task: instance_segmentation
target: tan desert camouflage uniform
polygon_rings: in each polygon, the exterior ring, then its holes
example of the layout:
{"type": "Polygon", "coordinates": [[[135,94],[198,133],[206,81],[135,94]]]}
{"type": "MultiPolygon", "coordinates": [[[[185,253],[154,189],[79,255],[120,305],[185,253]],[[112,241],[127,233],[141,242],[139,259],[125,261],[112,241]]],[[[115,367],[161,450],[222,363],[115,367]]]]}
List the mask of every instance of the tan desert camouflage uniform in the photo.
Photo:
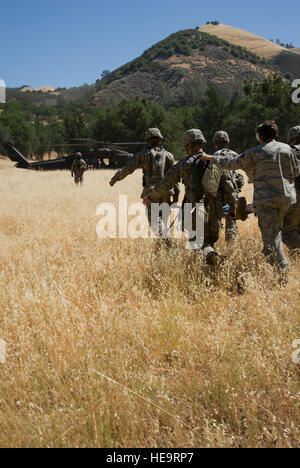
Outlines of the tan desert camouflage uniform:
{"type": "MultiPolygon", "coordinates": [[[[162,198],[177,184],[181,182],[185,185],[185,198],[184,203],[189,203],[193,205],[203,202],[205,209],[204,244],[203,251],[206,260],[210,254],[214,252],[214,243],[218,240],[220,228],[218,224],[219,219],[216,210],[215,196],[213,197],[205,193],[205,189],[201,182],[209,165],[201,160],[201,153],[187,156],[177,163],[167,174],[164,179],[159,182],[151,191],[148,196],[153,202],[157,202],[162,198]]],[[[219,174],[215,193],[217,193],[222,171],[218,171],[219,174]]]]}
{"type": "Polygon", "coordinates": [[[243,169],[254,184],[254,203],[258,216],[259,225],[263,239],[264,247],[263,252],[271,264],[276,266],[280,273],[285,272],[288,268],[288,262],[283,251],[282,234],[283,220],[291,204],[293,204],[297,202],[295,183],[295,179],[299,174],[299,165],[297,159],[290,146],[286,144],[272,140],[257,146],[234,158],[217,156],[213,157],[213,162],[226,169],[231,170],[243,169]]]}
{"type": "MultiPolygon", "coordinates": [[[[237,173],[234,171],[224,170],[221,179],[217,197],[215,202],[216,206],[216,212],[218,219],[218,223],[221,227],[222,221],[222,208],[226,205],[230,205],[231,212],[235,210],[240,190],[244,184],[244,179],[242,175],[237,173]]],[[[238,229],[236,220],[226,217],[225,224],[225,238],[227,242],[233,241],[238,236],[238,229]]],[[[226,148],[218,150],[213,155],[222,157],[227,156],[233,158],[238,156],[238,153],[226,148]]]]}
{"type": "Polygon", "coordinates": [[[71,174],[73,178],[74,175],[74,180],[76,184],[82,184],[83,182],[83,177],[84,173],[87,169],[87,165],[85,161],[83,159],[77,160],[79,159],[75,159],[73,162],[71,169],[71,174]]]}
{"type": "MultiPolygon", "coordinates": [[[[142,199],[146,198],[149,192],[159,181],[163,179],[167,172],[174,166],[175,160],[173,155],[165,150],[163,147],[156,147],[152,148],[146,148],[135,155],[133,159],[112,178],[112,182],[117,182],[121,181],[138,169],[143,169],[143,190],[141,194],[142,199]]],[[[158,204],[165,203],[177,203],[179,196],[179,186],[177,183],[173,189],[162,195],[157,201],[158,204]]],[[[161,236],[162,231],[162,221],[161,214],[159,220],[152,220],[152,213],[151,204],[146,207],[146,212],[148,219],[150,225],[155,225],[158,221],[158,231],[161,236]]]]}
{"type": "MultiPolygon", "coordinates": [[[[133,173],[138,169],[142,169],[144,176],[144,188],[140,198],[145,198],[150,190],[161,180],[163,179],[168,170],[172,168],[175,161],[173,155],[160,146],[155,148],[146,148],[134,156],[134,157],[126,166],[116,173],[112,180],[113,182],[117,182],[121,181],[133,173]]],[[[171,197],[177,197],[176,201],[178,200],[179,190],[178,184],[173,190],[163,196],[159,201],[160,203],[165,202],[170,202],[171,197]]]]}

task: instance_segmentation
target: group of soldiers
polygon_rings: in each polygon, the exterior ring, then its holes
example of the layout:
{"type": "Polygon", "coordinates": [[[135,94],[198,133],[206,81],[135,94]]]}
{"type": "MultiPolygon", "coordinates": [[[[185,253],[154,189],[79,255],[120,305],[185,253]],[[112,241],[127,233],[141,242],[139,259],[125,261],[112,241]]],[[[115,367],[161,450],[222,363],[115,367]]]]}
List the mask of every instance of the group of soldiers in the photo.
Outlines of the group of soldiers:
{"type": "Polygon", "coordinates": [[[249,214],[254,213],[257,217],[264,245],[263,251],[269,263],[276,267],[281,277],[286,277],[289,265],[283,247],[283,241],[293,253],[300,248],[300,126],[294,127],[289,131],[288,144],[277,142],[278,128],[274,121],[267,121],[256,129],[257,146],[239,155],[229,148],[230,140],[226,131],[219,131],[214,135],[213,142],[215,149],[214,155],[207,155],[203,150],[206,140],[201,129],[192,129],[185,132],[184,140],[187,156],[176,163],[173,155],[164,149],[162,145],[163,136],[158,128],[148,129],[145,134],[146,148],[134,156],[125,167],[116,173],[109,183],[113,186],[140,168],[143,172],[143,190],[141,196],[147,208],[148,217],[150,224],[152,219],[152,204],[175,203],[179,200],[179,185],[181,181],[186,189],[183,203],[193,207],[201,203],[205,208],[204,241],[201,249],[208,265],[216,266],[220,259],[214,247],[219,238],[224,216],[226,225],[226,239],[229,243],[237,237],[237,219],[245,220],[249,214]],[[244,177],[236,170],[243,170],[247,175],[250,183],[254,184],[254,202],[247,206],[246,200],[239,196],[244,183],[244,177]]]}

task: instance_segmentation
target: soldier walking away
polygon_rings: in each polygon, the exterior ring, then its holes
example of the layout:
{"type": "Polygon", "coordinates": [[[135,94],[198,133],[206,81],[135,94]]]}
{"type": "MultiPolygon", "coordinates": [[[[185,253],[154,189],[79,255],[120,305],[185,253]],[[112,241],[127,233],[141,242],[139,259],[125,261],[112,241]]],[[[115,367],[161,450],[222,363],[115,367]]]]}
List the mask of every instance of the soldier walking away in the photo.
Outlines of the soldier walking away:
{"type": "MultiPolygon", "coordinates": [[[[218,219],[218,224],[222,226],[223,208],[228,205],[228,213],[225,222],[225,238],[228,243],[235,240],[238,234],[238,230],[236,218],[236,210],[239,198],[239,194],[244,185],[244,176],[234,171],[224,170],[221,180],[215,203],[215,208],[218,219]]],[[[214,134],[213,143],[216,151],[215,151],[214,156],[220,156],[222,157],[227,156],[233,158],[238,156],[238,154],[228,148],[230,141],[228,133],[224,131],[219,131],[214,134]]]]}
{"type": "MultiPolygon", "coordinates": [[[[145,133],[145,140],[147,147],[143,150],[135,155],[133,159],[129,161],[127,165],[115,174],[112,178],[109,184],[112,186],[121,181],[138,169],[142,169],[143,173],[143,190],[141,196],[143,200],[155,185],[164,178],[168,171],[172,168],[175,163],[174,156],[163,148],[162,143],[163,137],[160,130],[157,128],[149,128],[145,133]]],[[[158,197],[157,203],[167,203],[170,205],[178,202],[179,194],[179,185],[176,184],[173,189],[164,194],[160,197],[158,197]]],[[[162,217],[160,212],[158,220],[152,220],[152,216],[151,203],[147,208],[147,214],[150,227],[154,223],[158,223],[158,234],[162,236],[162,217]]]]}
{"type": "MultiPolygon", "coordinates": [[[[289,209],[284,219],[283,228],[283,241],[287,246],[292,253],[296,252],[296,251],[300,252],[300,176],[298,176],[295,181],[296,190],[297,196],[297,200],[296,204],[292,205],[289,209]]],[[[288,134],[288,140],[289,144],[294,152],[300,164],[300,126],[296,126],[291,129],[288,134]]]]}
{"type": "MultiPolygon", "coordinates": [[[[205,210],[204,237],[204,242],[202,249],[207,264],[214,266],[217,264],[218,256],[214,248],[215,234],[211,232],[211,226],[209,222],[209,213],[211,198],[215,198],[220,183],[221,171],[216,168],[210,167],[201,160],[203,150],[203,146],[206,142],[205,138],[201,130],[197,129],[191,129],[186,132],[184,136],[184,145],[187,151],[188,155],[176,164],[166,175],[164,179],[157,183],[155,187],[151,190],[144,202],[146,204],[157,201],[162,198],[174,187],[182,181],[185,186],[185,196],[183,204],[189,204],[193,206],[193,231],[195,231],[196,225],[196,208],[198,203],[203,203],[205,210]],[[209,172],[211,177],[204,182],[205,177],[209,172]],[[215,184],[210,184],[213,179],[215,184]]],[[[190,245],[194,240],[190,238],[190,245]]]]}
{"type": "Polygon", "coordinates": [[[254,183],[254,202],[264,246],[263,252],[270,264],[276,266],[281,278],[284,280],[289,267],[284,251],[282,239],[283,220],[291,205],[297,202],[296,196],[295,179],[299,174],[299,165],[296,157],[289,145],[276,141],[278,134],[278,127],[274,121],[267,121],[256,129],[256,135],[259,145],[234,158],[227,156],[223,157],[203,155],[203,160],[211,160],[220,167],[230,170],[243,169],[254,183]]]}
{"type": "Polygon", "coordinates": [[[71,176],[75,178],[74,179],[76,185],[81,184],[82,186],[83,182],[83,177],[84,173],[87,169],[87,165],[85,161],[82,158],[82,154],[80,153],[76,153],[75,155],[75,159],[71,167],[71,176]]]}

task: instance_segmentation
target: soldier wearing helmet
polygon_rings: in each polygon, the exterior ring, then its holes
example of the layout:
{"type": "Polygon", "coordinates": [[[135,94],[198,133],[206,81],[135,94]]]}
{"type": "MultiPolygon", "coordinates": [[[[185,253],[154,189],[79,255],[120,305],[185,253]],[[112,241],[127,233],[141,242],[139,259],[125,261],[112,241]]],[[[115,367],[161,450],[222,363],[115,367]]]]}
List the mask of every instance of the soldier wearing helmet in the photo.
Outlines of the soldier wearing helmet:
{"type": "MultiPolygon", "coordinates": [[[[182,182],[185,186],[185,194],[184,205],[187,204],[193,208],[192,214],[193,226],[193,231],[195,231],[197,211],[197,206],[203,202],[205,209],[204,238],[204,245],[199,247],[196,246],[191,248],[197,249],[202,248],[206,262],[210,265],[215,266],[217,262],[217,254],[214,249],[214,241],[211,237],[209,218],[209,210],[211,201],[216,195],[220,180],[220,171],[215,167],[209,166],[201,160],[203,149],[203,145],[207,142],[201,130],[197,129],[191,129],[184,133],[184,145],[187,151],[188,155],[176,164],[167,174],[164,179],[157,183],[155,187],[150,192],[148,196],[144,201],[145,204],[156,202],[178,183],[182,182]]],[[[190,237],[190,246],[194,240],[190,237]]]]}
{"type": "Polygon", "coordinates": [[[77,153],[73,156],[75,156],[75,158],[72,164],[71,169],[71,177],[74,177],[74,180],[76,185],[81,184],[83,184],[83,175],[84,173],[87,169],[87,165],[85,161],[83,160],[82,155],[81,153],[77,153]]]}
{"type": "Polygon", "coordinates": [[[289,145],[277,141],[278,127],[274,121],[266,121],[256,129],[256,135],[259,145],[235,157],[217,155],[213,156],[203,155],[203,161],[211,161],[219,167],[230,170],[243,169],[254,184],[254,199],[253,203],[258,217],[258,221],[264,245],[263,253],[270,264],[276,266],[281,280],[285,281],[289,265],[283,249],[282,237],[283,221],[291,205],[295,204],[297,200],[296,194],[295,179],[300,173],[299,163],[295,153],[289,145]]]}
{"type": "MultiPolygon", "coordinates": [[[[291,206],[288,211],[284,219],[283,228],[283,241],[287,246],[291,252],[295,252],[296,250],[300,250],[300,175],[295,180],[296,189],[297,195],[297,203],[291,206]]],[[[300,126],[296,126],[289,130],[288,135],[288,141],[297,159],[300,161],[300,126]]]]}
{"type": "MultiPolygon", "coordinates": [[[[143,173],[143,190],[141,196],[143,200],[152,188],[160,181],[164,178],[167,173],[173,166],[175,162],[174,156],[163,148],[162,143],[163,137],[161,131],[157,128],[149,128],[145,133],[145,140],[147,147],[143,150],[135,155],[133,159],[129,161],[127,165],[115,174],[110,181],[110,185],[113,186],[135,172],[138,169],[142,169],[143,173]]],[[[176,185],[159,199],[157,203],[177,203],[179,195],[179,185],[176,185]]],[[[148,219],[151,226],[151,206],[148,206],[147,211],[148,219]]],[[[162,224],[160,220],[158,224],[162,224]]]]}
{"type": "MultiPolygon", "coordinates": [[[[228,216],[226,216],[225,238],[227,242],[231,242],[237,237],[238,231],[235,212],[238,202],[239,194],[244,184],[244,176],[234,171],[225,170],[224,169],[215,203],[215,211],[217,219],[216,226],[219,229],[222,224],[223,211],[223,207],[229,205],[229,211],[228,216]]],[[[216,156],[229,156],[233,158],[238,154],[228,148],[230,141],[228,133],[224,131],[217,131],[213,138],[213,143],[216,150],[214,154],[216,156]]]]}

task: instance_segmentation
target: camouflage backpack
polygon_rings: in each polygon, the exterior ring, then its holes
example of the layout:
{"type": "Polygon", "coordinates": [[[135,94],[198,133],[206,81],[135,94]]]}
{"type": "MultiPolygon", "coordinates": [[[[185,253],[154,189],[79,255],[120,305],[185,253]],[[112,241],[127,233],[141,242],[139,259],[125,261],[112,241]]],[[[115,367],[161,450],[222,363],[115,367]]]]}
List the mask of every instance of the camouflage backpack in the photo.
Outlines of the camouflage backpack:
{"type": "Polygon", "coordinates": [[[195,201],[199,201],[202,200],[205,192],[202,182],[206,171],[206,163],[202,161],[201,156],[202,155],[196,154],[192,156],[191,156],[189,160],[190,161],[192,170],[191,171],[191,184],[193,189],[194,197],[195,201]]]}
{"type": "Polygon", "coordinates": [[[211,163],[210,162],[207,166],[201,182],[203,189],[204,193],[208,199],[216,198],[219,187],[221,179],[222,173],[222,169],[217,167],[215,164],[211,163]]]}

